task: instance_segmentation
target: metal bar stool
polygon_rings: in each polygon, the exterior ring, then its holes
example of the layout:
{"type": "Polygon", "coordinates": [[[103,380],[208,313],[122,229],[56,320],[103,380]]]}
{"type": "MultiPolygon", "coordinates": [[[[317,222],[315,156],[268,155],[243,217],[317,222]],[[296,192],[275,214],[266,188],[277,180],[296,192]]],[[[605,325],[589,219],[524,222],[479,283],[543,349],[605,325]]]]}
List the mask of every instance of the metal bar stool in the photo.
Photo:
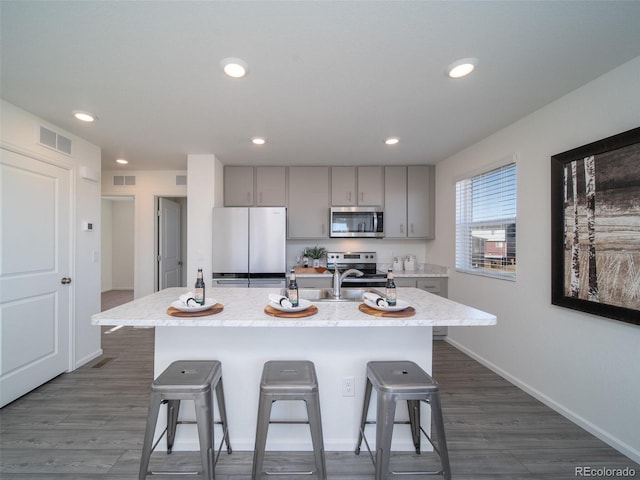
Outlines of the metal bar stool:
{"type": "MultiPolygon", "coordinates": [[[[289,424],[298,423],[309,424],[314,453],[317,476],[319,480],[326,480],[326,469],[318,388],[318,382],[313,362],[307,361],[267,361],[264,366],[261,382],[252,473],[252,480],[258,480],[262,477],[268,428],[270,423],[282,423],[289,424]],[[301,400],[306,403],[307,413],[307,421],[271,421],[271,414],[272,404],[279,400],[301,400]]],[[[311,474],[314,472],[276,472],[280,474],[311,474]]]]}
{"type": "MultiPolygon", "coordinates": [[[[232,454],[229,438],[220,361],[183,360],[174,362],[153,381],[151,388],[151,395],[138,480],[144,480],[148,474],[161,473],[147,471],[151,455],[166,432],[167,435],[167,454],[171,453],[178,424],[193,423],[197,425],[203,474],[202,479],[214,480],[215,476],[214,468],[224,442],[227,446],[227,453],[232,454]],[[178,417],[181,400],[194,400],[197,421],[178,421],[178,417]],[[160,406],[163,402],[167,404],[167,426],[156,443],[152,446],[160,406]],[[222,424],[223,436],[214,461],[214,423],[222,424]],[[213,414],[213,400],[212,393],[215,389],[221,421],[215,422],[213,414]]],[[[161,472],[174,474],[181,472],[161,472]]]]}
{"type": "Polygon", "coordinates": [[[389,474],[410,474],[441,475],[448,480],[452,479],[439,396],[439,388],[437,382],[415,363],[408,361],[372,361],[367,364],[367,378],[364,401],[357,446],[355,452],[357,456],[360,452],[360,448],[363,438],[374,464],[376,480],[385,480],[389,474]],[[401,472],[390,472],[389,468],[393,427],[395,423],[410,423],[412,438],[416,453],[420,454],[420,431],[425,435],[440,458],[441,470],[437,471],[401,472]],[[420,425],[420,401],[430,404],[437,440],[437,446],[420,425]],[[366,423],[376,423],[376,454],[374,458],[364,433],[366,423]],[[409,412],[409,422],[395,422],[396,401],[406,400],[409,412]],[[373,387],[377,393],[377,407],[376,422],[367,421],[370,399],[373,387]]]}

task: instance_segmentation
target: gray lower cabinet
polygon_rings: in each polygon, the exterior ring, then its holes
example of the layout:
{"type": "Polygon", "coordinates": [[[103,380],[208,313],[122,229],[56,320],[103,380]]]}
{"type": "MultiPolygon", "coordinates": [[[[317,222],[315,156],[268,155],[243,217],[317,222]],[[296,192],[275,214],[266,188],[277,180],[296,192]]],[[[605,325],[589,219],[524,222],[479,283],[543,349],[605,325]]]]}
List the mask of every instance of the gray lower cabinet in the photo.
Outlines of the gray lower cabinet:
{"type": "MultiPolygon", "coordinates": [[[[396,277],[395,282],[397,287],[412,287],[422,289],[428,292],[447,298],[448,296],[448,279],[445,277],[396,277]]],[[[434,338],[442,338],[447,335],[447,326],[438,326],[433,328],[433,334],[434,338]]]]}
{"type": "Polygon", "coordinates": [[[332,276],[328,275],[325,277],[303,277],[297,276],[296,280],[299,288],[332,288],[332,276]]]}
{"type": "MultiPolygon", "coordinates": [[[[448,279],[441,277],[421,277],[416,279],[416,287],[446,298],[448,297],[448,279]]],[[[438,326],[433,328],[433,334],[434,338],[441,338],[447,335],[448,326],[438,326]]]]}

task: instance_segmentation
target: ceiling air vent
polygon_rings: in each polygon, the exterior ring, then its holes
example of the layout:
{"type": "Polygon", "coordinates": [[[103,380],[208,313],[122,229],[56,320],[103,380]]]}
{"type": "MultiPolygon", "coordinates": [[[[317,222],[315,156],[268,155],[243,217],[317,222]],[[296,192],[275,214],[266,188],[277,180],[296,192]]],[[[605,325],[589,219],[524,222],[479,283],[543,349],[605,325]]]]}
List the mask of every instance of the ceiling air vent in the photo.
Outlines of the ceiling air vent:
{"type": "Polygon", "coordinates": [[[187,185],[187,176],[185,175],[176,175],[176,184],[177,186],[182,185],[187,185]]]}
{"type": "Polygon", "coordinates": [[[40,126],[40,134],[39,143],[44,146],[55,150],[64,154],[71,155],[72,144],[72,140],[49,129],[43,126],[40,126]]]}
{"type": "Polygon", "coordinates": [[[113,186],[135,186],[136,184],[136,177],[134,176],[130,176],[117,175],[113,176],[113,186]]]}

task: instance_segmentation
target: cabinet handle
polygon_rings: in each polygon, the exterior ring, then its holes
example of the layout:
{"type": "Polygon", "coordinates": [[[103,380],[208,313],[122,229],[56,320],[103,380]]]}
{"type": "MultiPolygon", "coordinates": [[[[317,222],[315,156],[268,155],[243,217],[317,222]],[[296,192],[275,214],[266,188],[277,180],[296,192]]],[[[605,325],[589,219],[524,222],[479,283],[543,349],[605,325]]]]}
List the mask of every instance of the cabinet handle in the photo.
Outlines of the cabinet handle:
{"type": "Polygon", "coordinates": [[[400,233],[403,234],[404,232],[404,224],[400,224],[400,233]]]}
{"type": "Polygon", "coordinates": [[[352,199],[352,193],[350,190],[348,193],[348,202],[351,203],[352,199]]]}
{"type": "Polygon", "coordinates": [[[410,225],[410,233],[413,234],[414,232],[414,225],[412,222],[410,225]]]}
{"type": "Polygon", "coordinates": [[[250,203],[251,203],[251,192],[247,192],[246,196],[247,198],[247,202],[250,203]]]}
{"type": "Polygon", "coordinates": [[[364,192],[360,192],[360,202],[363,203],[364,203],[364,192]]]}
{"type": "Polygon", "coordinates": [[[263,202],[263,194],[261,191],[259,194],[259,203],[262,204],[263,202]]]}

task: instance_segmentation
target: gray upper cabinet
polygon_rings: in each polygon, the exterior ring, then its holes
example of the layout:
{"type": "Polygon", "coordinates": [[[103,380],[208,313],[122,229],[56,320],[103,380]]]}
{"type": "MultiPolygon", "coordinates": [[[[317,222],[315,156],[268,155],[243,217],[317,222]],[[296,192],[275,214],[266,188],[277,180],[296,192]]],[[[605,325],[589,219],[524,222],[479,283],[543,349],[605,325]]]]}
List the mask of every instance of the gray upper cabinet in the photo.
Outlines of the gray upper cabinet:
{"type": "Polygon", "coordinates": [[[224,206],[254,206],[254,168],[249,166],[234,167],[228,166],[224,168],[224,206]]]}
{"type": "Polygon", "coordinates": [[[383,168],[376,166],[354,167],[346,167],[339,166],[331,168],[331,206],[383,206],[384,194],[383,168]]]}
{"type": "Polygon", "coordinates": [[[268,207],[273,206],[286,206],[286,167],[256,167],[256,198],[255,205],[268,207]]]}
{"type": "Polygon", "coordinates": [[[418,238],[431,239],[435,237],[435,182],[434,167],[430,165],[385,167],[385,238],[418,238]]]}
{"type": "Polygon", "coordinates": [[[234,206],[286,206],[286,168],[281,166],[269,167],[227,166],[224,170],[224,205],[229,207],[234,206]]]}
{"type": "Polygon", "coordinates": [[[329,167],[289,167],[289,181],[288,224],[288,238],[313,239],[328,238],[329,231],[328,227],[329,215],[329,167]]]}
{"type": "Polygon", "coordinates": [[[407,166],[407,216],[408,232],[407,236],[410,238],[420,238],[431,239],[435,238],[435,167],[431,165],[407,166]]]}
{"type": "Polygon", "coordinates": [[[385,238],[407,238],[407,168],[404,166],[393,166],[384,168],[385,182],[385,206],[384,215],[385,238]]]}

